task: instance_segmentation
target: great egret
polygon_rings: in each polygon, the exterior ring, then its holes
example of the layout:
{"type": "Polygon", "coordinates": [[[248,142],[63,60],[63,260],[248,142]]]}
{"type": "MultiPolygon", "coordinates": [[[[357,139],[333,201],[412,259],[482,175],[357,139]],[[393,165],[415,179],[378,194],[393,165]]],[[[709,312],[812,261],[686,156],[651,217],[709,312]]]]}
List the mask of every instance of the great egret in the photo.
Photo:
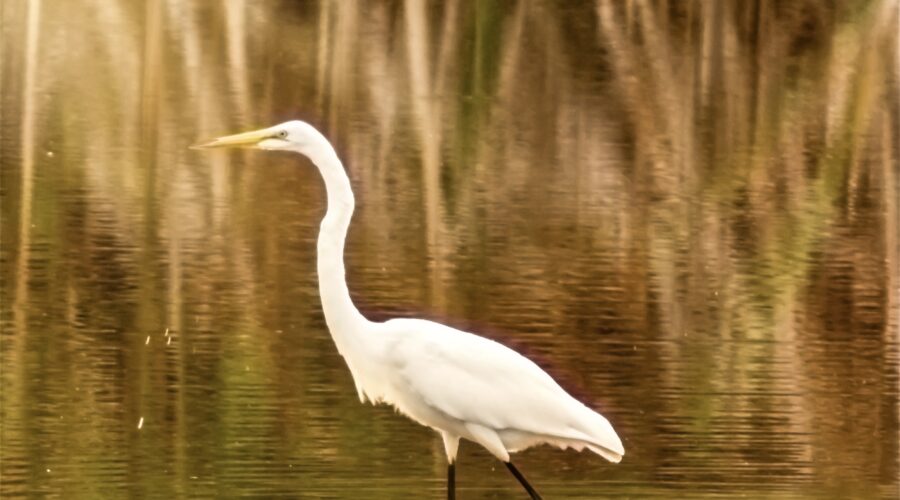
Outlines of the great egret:
{"type": "Polygon", "coordinates": [[[613,462],[619,462],[625,453],[622,442],[608,421],[565,392],[550,376],[530,360],[497,342],[434,322],[420,319],[394,319],[381,323],[369,321],[354,306],[347,288],[343,258],[345,238],[354,208],[354,198],[349,179],[335,151],[327,139],[310,124],[300,121],[291,121],[268,128],[219,138],[196,148],[248,147],[266,150],[292,151],[307,156],[322,174],[327,192],[327,211],[321,223],[317,247],[317,265],[320,295],[326,322],[338,350],[347,363],[361,402],[388,403],[412,420],[440,432],[448,461],[447,498],[455,497],[455,464],[460,437],[478,443],[503,462],[534,500],[541,497],[510,460],[510,453],[543,443],[579,450],[586,448],[613,462]]]}

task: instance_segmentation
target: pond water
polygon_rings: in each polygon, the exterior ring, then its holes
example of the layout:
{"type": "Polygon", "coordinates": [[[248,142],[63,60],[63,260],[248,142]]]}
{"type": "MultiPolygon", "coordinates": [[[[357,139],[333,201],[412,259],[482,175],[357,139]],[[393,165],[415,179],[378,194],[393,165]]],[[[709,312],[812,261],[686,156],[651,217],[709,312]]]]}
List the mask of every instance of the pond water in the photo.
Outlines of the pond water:
{"type": "MultiPolygon", "coordinates": [[[[0,492],[3,497],[110,498],[234,497],[443,498],[446,462],[439,437],[386,408],[359,404],[348,372],[325,328],[316,286],[315,240],[325,201],[322,182],[304,158],[249,151],[206,153],[186,149],[198,140],[295,119],[309,120],[332,140],[347,167],[359,201],[345,256],[351,294],[368,317],[422,316],[488,336],[526,353],[581,399],[611,419],[628,453],[618,466],[592,454],[538,447],[515,456],[516,463],[546,498],[897,498],[898,476],[898,160],[900,156],[900,69],[897,1],[865,1],[830,7],[818,2],[612,1],[577,4],[561,2],[210,2],[103,0],[2,2],[2,174],[2,382],[0,492]]],[[[463,441],[457,475],[459,498],[525,498],[516,481],[484,449],[463,441]]]]}

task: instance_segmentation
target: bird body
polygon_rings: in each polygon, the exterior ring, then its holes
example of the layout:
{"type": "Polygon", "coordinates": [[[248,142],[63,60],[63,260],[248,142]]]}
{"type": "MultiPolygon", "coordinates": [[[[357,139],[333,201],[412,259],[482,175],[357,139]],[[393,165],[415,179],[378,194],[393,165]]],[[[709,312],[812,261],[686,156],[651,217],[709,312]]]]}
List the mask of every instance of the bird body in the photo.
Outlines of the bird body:
{"type": "Polygon", "coordinates": [[[567,394],[548,374],[527,358],[497,342],[434,322],[417,319],[393,319],[379,325],[373,331],[384,336],[380,352],[373,356],[379,366],[367,365],[362,390],[366,399],[391,404],[408,417],[443,434],[448,460],[455,461],[457,440],[463,438],[480,444],[500,460],[509,462],[509,454],[542,443],[578,449],[587,448],[617,463],[624,453],[620,440],[606,419],[567,394]],[[369,385],[369,374],[375,383],[369,385]]]}
{"type": "Polygon", "coordinates": [[[619,462],[624,454],[622,442],[607,420],[568,394],[544,371],[529,359],[495,341],[427,320],[402,318],[379,322],[368,321],[353,305],[346,283],[343,258],[345,239],[354,208],[354,199],[349,179],[333,147],[321,133],[305,122],[292,121],[262,130],[224,137],[198,147],[248,146],[269,150],[287,150],[304,154],[319,169],[326,186],[328,208],[321,224],[317,248],[317,267],[321,300],[326,322],[338,350],[348,365],[360,400],[393,405],[400,413],[441,433],[448,460],[448,494],[454,495],[454,468],[460,437],[478,443],[507,465],[533,498],[540,498],[510,461],[509,454],[542,443],[579,450],[586,448],[613,462],[619,462]]]}

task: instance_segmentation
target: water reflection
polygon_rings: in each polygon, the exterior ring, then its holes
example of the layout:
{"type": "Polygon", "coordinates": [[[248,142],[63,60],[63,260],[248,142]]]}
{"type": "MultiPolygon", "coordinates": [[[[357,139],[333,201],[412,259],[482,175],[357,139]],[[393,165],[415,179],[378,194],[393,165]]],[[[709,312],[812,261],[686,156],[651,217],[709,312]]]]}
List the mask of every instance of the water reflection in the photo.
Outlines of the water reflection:
{"type": "MultiPolygon", "coordinates": [[[[896,1],[875,1],[831,8],[815,4],[607,1],[567,7],[539,2],[354,5],[350,3],[229,2],[225,5],[168,1],[41,2],[4,3],[2,151],[2,494],[94,497],[249,496],[388,498],[443,495],[444,458],[439,439],[385,409],[359,406],[348,373],[325,331],[315,286],[314,242],[325,199],[316,173],[293,157],[252,154],[199,156],[185,148],[196,139],[300,117],[320,126],[338,144],[361,203],[349,239],[348,271],[355,299],[372,318],[418,314],[481,332],[523,350],[613,421],[630,453],[622,464],[544,448],[524,453],[520,465],[548,497],[884,497],[896,492],[898,472],[897,207],[900,107],[896,1]]],[[[462,445],[459,492],[465,498],[521,496],[517,486],[483,451],[462,445]]]]}

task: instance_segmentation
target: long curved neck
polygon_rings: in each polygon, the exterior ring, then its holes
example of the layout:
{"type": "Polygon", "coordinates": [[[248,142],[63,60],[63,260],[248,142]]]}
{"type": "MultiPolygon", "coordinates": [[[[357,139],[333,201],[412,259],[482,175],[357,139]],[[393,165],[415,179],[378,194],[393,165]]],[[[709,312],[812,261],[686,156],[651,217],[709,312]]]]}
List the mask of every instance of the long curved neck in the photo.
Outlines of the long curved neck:
{"type": "Polygon", "coordinates": [[[326,322],[339,351],[345,357],[358,351],[361,343],[365,341],[361,335],[363,325],[368,321],[353,304],[346,282],[343,257],[346,235],[354,208],[354,198],[349,179],[340,161],[331,145],[323,138],[323,144],[312,153],[308,153],[308,157],[318,168],[324,180],[327,193],[327,211],[321,223],[317,247],[317,266],[321,301],[326,322]]]}

